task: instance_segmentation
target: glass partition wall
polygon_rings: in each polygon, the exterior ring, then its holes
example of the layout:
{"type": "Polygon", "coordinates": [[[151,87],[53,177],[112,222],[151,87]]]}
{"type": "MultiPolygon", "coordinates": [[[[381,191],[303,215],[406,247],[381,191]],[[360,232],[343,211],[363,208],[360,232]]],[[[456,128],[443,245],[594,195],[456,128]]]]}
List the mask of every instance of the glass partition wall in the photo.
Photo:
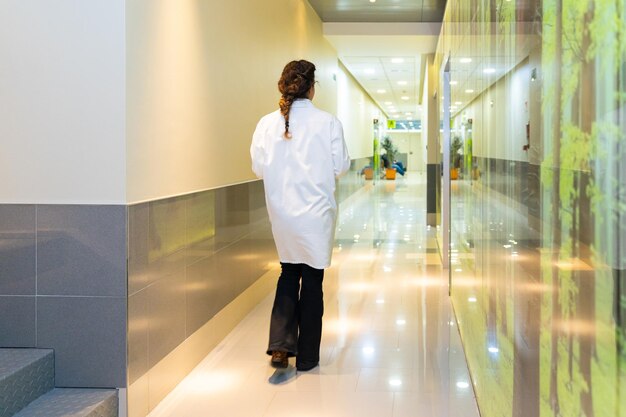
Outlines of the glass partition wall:
{"type": "Polygon", "coordinates": [[[626,417],[626,145],[626,0],[449,0],[438,50],[438,61],[450,63],[451,113],[451,169],[457,169],[457,179],[451,181],[450,256],[451,294],[481,414],[485,417],[584,416],[626,417]]]}

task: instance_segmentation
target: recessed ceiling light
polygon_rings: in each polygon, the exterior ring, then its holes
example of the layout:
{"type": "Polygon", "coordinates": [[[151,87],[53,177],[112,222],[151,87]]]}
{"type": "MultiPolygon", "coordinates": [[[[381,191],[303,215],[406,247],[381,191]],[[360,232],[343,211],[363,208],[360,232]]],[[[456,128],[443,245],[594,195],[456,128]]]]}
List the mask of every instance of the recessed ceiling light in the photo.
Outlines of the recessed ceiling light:
{"type": "Polygon", "coordinates": [[[465,93],[472,94],[470,93],[474,93],[474,90],[472,89],[469,89],[465,90],[465,93]]]}
{"type": "Polygon", "coordinates": [[[393,104],[393,103],[388,101],[383,103],[386,105],[389,106],[393,104]]]}
{"type": "Polygon", "coordinates": [[[472,61],[472,59],[470,58],[460,58],[459,62],[462,63],[471,63],[472,61]]]}
{"type": "Polygon", "coordinates": [[[461,105],[463,103],[459,101],[458,101],[453,104],[457,105],[461,105]]]}
{"type": "Polygon", "coordinates": [[[364,68],[364,73],[367,74],[374,74],[375,72],[375,70],[371,68],[366,68],[365,70],[364,68]]]}
{"type": "Polygon", "coordinates": [[[408,84],[407,81],[398,81],[397,84],[400,85],[406,85],[408,84]]]}
{"type": "Polygon", "coordinates": [[[404,59],[402,58],[393,58],[392,57],[391,62],[395,64],[399,64],[404,63],[404,59]]]}
{"type": "Polygon", "coordinates": [[[401,99],[404,100],[408,100],[411,98],[408,96],[402,96],[401,99]]]}
{"type": "Polygon", "coordinates": [[[382,94],[386,93],[386,90],[384,89],[379,89],[378,88],[377,93],[382,94]]]}
{"type": "Polygon", "coordinates": [[[370,0],[370,3],[374,3],[377,1],[375,0],[370,0]]]}
{"type": "Polygon", "coordinates": [[[485,68],[484,70],[483,68],[483,73],[490,74],[494,73],[497,71],[493,68],[485,68]]]}
{"type": "Polygon", "coordinates": [[[450,81],[450,85],[457,85],[457,81],[450,81]]]}

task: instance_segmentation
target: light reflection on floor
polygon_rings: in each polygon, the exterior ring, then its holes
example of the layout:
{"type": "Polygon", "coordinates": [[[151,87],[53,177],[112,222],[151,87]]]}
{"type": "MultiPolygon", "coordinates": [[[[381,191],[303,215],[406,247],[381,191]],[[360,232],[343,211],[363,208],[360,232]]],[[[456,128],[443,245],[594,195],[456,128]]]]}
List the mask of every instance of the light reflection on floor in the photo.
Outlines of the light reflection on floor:
{"type": "Polygon", "coordinates": [[[463,353],[447,295],[447,276],[442,273],[435,236],[436,229],[426,227],[425,176],[411,172],[408,177],[368,187],[346,201],[340,209],[333,265],[325,274],[325,314],[320,367],[306,373],[296,373],[292,366],[282,375],[269,367],[265,350],[273,295],[269,296],[239,324],[223,342],[151,413],[150,417],[179,416],[279,416],[302,417],[353,416],[474,417],[478,415],[463,353]]]}

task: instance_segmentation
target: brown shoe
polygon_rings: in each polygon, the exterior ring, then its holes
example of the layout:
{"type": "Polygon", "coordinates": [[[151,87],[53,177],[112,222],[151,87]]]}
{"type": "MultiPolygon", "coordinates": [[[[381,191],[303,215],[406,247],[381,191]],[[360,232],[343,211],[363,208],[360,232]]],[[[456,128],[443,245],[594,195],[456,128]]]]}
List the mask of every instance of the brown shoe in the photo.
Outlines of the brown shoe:
{"type": "Polygon", "coordinates": [[[271,366],[274,368],[287,368],[288,366],[288,356],[287,352],[277,351],[273,351],[272,354],[271,362],[271,366]]]}

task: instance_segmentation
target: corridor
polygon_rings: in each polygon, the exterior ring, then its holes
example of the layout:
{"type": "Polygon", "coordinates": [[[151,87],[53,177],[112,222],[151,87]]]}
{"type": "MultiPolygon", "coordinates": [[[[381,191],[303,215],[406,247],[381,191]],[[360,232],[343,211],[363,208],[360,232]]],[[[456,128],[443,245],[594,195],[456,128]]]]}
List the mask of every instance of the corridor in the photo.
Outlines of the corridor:
{"type": "MultiPolygon", "coordinates": [[[[435,229],[426,226],[426,176],[413,171],[406,178],[366,185],[342,203],[340,208],[332,267],[326,271],[324,287],[325,309],[321,365],[310,372],[295,374],[293,358],[287,371],[276,371],[269,366],[269,359],[265,352],[273,294],[268,295],[151,413],[150,417],[199,416],[281,416],[302,417],[315,416],[474,417],[478,414],[459,336],[447,293],[447,274],[442,270],[435,229]]],[[[362,181],[354,172],[342,181],[362,181]]]]}

